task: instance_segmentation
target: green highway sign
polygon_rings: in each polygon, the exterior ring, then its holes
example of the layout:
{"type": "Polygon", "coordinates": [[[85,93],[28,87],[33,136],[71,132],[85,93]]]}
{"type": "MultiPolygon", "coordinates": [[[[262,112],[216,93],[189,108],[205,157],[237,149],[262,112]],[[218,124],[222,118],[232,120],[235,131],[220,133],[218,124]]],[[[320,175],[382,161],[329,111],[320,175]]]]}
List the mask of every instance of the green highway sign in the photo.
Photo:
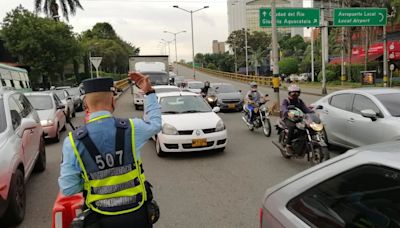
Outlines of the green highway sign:
{"type": "MultiPolygon", "coordinates": [[[[277,8],[276,13],[277,27],[316,27],[320,26],[320,9],[310,8],[277,8]]],[[[272,27],[271,18],[271,8],[259,8],[259,23],[260,27],[272,27]]]]}
{"type": "Polygon", "coordinates": [[[333,25],[336,26],[385,26],[387,23],[387,8],[338,8],[334,9],[333,16],[333,25]]]}

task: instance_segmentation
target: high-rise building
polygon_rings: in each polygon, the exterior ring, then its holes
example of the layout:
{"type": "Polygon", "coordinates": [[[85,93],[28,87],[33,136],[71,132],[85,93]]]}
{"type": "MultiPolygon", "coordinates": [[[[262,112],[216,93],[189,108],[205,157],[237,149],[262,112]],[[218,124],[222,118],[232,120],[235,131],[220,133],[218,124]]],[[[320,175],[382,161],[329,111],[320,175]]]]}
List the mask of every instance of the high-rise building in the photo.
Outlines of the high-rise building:
{"type": "Polygon", "coordinates": [[[212,43],[213,54],[221,54],[225,53],[225,42],[220,42],[217,40],[213,40],[212,43]]]}
{"type": "MultiPolygon", "coordinates": [[[[271,1],[263,0],[228,0],[228,31],[230,35],[234,31],[242,29],[246,27],[251,31],[249,32],[258,31],[263,31],[267,33],[272,33],[271,28],[263,28],[259,26],[259,9],[271,7],[271,1]]],[[[303,3],[302,0],[276,0],[276,7],[303,7],[303,3]]],[[[280,33],[289,33],[293,36],[295,35],[299,35],[303,36],[304,28],[278,28],[280,33]]]]}

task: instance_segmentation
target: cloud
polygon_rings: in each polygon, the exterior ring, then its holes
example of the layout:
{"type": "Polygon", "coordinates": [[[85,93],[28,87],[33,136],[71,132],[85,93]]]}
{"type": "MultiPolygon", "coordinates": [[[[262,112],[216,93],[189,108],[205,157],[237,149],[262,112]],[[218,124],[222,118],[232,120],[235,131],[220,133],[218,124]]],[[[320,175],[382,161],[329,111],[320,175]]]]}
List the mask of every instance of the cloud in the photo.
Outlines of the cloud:
{"type": "MultiPolygon", "coordinates": [[[[178,0],[174,1],[162,0],[81,0],[84,10],[78,10],[76,15],[71,17],[69,23],[74,27],[74,31],[78,33],[89,29],[98,22],[109,22],[123,39],[141,48],[141,54],[160,54],[160,50],[159,43],[161,39],[172,40],[173,35],[162,33],[166,30],[173,32],[177,31],[186,30],[187,33],[179,34],[177,40],[178,52],[179,59],[183,58],[187,60],[191,60],[191,37],[190,14],[172,7],[173,4],[177,4],[181,7],[189,9],[195,9],[200,8],[205,5],[209,5],[210,8],[194,13],[194,20],[195,46],[195,52],[201,52],[206,53],[212,51],[212,39],[224,40],[228,37],[227,30],[227,23],[226,0],[178,0]]],[[[6,0],[0,9],[0,18],[2,18],[12,9],[21,4],[29,10],[33,10],[33,0],[6,0]]],[[[175,59],[174,52],[174,46],[170,45],[172,58],[175,59]]]]}

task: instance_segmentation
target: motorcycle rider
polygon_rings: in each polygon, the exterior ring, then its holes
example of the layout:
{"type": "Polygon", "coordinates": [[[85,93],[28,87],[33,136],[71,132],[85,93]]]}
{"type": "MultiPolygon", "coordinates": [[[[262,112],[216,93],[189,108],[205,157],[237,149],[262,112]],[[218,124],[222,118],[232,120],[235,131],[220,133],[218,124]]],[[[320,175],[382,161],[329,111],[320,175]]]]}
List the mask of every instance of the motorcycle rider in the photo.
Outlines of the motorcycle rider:
{"type": "Polygon", "coordinates": [[[281,106],[281,114],[284,121],[288,129],[288,133],[286,145],[286,152],[289,156],[293,154],[292,140],[293,140],[294,133],[296,126],[296,122],[294,121],[294,117],[295,117],[293,112],[290,112],[289,106],[291,106],[295,107],[299,109],[304,113],[311,113],[312,111],[306,105],[299,97],[301,93],[300,87],[295,84],[293,84],[288,87],[288,98],[283,100],[283,102],[281,106]]]}
{"type": "Polygon", "coordinates": [[[245,110],[247,113],[249,122],[252,124],[254,120],[254,108],[258,106],[261,100],[264,99],[265,101],[268,100],[268,94],[264,95],[258,91],[258,87],[257,83],[253,81],[250,84],[251,89],[248,91],[245,97],[245,110]]]}
{"type": "Polygon", "coordinates": [[[204,97],[206,97],[208,93],[208,91],[210,87],[210,83],[209,81],[205,81],[204,86],[201,90],[201,95],[204,97]]]}

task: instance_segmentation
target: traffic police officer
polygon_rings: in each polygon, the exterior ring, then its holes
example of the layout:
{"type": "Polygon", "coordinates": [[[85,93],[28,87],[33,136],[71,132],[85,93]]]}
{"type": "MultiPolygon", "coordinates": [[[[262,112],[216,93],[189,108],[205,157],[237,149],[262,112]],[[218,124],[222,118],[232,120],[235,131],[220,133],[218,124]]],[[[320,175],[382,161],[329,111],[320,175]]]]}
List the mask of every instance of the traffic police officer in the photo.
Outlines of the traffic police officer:
{"type": "Polygon", "coordinates": [[[113,95],[113,80],[109,78],[88,79],[83,82],[83,86],[85,93],[85,104],[90,114],[89,123],[71,133],[64,141],[63,150],[63,160],[61,166],[59,181],[59,186],[62,193],[67,196],[75,194],[83,191],[85,202],[84,208],[87,215],[84,220],[84,227],[153,227],[149,218],[148,210],[152,196],[149,185],[145,178],[141,161],[140,150],[150,137],[158,133],[161,129],[161,113],[157,98],[151,85],[149,78],[139,73],[131,73],[129,75],[146,94],[145,107],[146,119],[120,119],[113,117],[112,113],[115,109],[115,101],[113,95]]]}

